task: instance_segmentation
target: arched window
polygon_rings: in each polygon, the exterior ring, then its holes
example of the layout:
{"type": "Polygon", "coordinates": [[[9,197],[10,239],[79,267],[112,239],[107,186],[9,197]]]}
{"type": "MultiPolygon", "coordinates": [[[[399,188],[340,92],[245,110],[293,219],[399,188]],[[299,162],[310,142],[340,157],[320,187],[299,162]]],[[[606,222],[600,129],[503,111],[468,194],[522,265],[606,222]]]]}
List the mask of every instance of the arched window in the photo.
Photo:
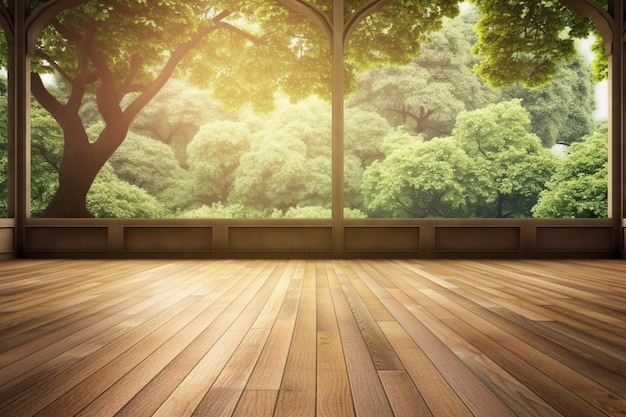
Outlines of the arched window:
{"type": "MultiPolygon", "coordinates": [[[[372,57],[365,69],[356,73],[355,84],[346,96],[345,137],[345,209],[359,209],[369,217],[402,218],[604,218],[608,216],[608,174],[607,89],[598,66],[595,74],[591,65],[603,59],[604,50],[593,47],[598,37],[591,22],[561,6],[530,9],[524,1],[509,11],[512,20],[518,12],[519,25],[532,21],[537,29],[526,30],[524,43],[518,37],[520,32],[502,24],[498,1],[478,1],[444,9],[446,2],[440,2],[441,9],[412,17],[421,32],[407,40],[403,33],[395,34],[385,54],[372,57]],[[568,22],[558,27],[549,21],[558,14],[568,22]],[[392,58],[403,54],[407,61],[399,65],[392,58]],[[503,45],[507,45],[511,53],[502,53],[503,45]]],[[[373,38],[390,36],[387,27],[378,23],[394,20],[392,16],[410,16],[410,9],[393,11],[393,3],[364,19],[356,29],[373,38]]],[[[367,48],[367,35],[349,38],[348,61],[367,48]]]]}
{"type": "Polygon", "coordinates": [[[55,17],[39,35],[35,53],[31,128],[32,170],[31,215],[37,217],[166,218],[331,218],[331,150],[330,57],[328,41],[322,30],[298,13],[269,0],[226,5],[208,1],[161,6],[151,3],[123,4],[90,2],[70,9],[55,17]]]}

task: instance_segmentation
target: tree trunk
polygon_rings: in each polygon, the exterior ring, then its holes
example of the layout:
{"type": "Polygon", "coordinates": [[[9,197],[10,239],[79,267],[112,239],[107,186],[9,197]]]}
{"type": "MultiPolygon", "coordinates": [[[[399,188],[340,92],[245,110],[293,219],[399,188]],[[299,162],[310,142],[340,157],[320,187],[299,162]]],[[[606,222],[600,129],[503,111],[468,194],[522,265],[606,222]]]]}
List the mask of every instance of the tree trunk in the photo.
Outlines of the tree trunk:
{"type": "Polygon", "coordinates": [[[52,201],[45,210],[41,217],[54,218],[90,218],[95,217],[88,211],[86,200],[87,194],[96,176],[108,158],[98,158],[93,148],[87,148],[80,152],[65,152],[62,161],[59,176],[59,186],[52,201]]]}

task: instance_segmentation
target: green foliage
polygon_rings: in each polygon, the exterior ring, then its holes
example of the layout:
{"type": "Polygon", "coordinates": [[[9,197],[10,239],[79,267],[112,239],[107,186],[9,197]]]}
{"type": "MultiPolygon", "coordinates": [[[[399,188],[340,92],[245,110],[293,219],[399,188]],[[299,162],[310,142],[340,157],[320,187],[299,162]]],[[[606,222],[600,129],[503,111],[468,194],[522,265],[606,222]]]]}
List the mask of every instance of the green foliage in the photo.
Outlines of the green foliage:
{"type": "Polygon", "coordinates": [[[415,135],[423,134],[430,138],[450,135],[457,115],[462,111],[474,110],[496,100],[497,94],[471,70],[476,60],[471,54],[471,29],[473,24],[467,15],[464,14],[454,19],[444,19],[441,31],[430,34],[430,41],[422,46],[421,55],[406,66],[389,66],[373,68],[358,77],[358,90],[349,98],[348,106],[378,113],[384,117],[394,127],[403,126],[415,135]]]}
{"type": "Polygon", "coordinates": [[[568,61],[576,55],[575,38],[586,38],[593,29],[593,24],[586,18],[568,9],[557,0],[473,0],[482,14],[476,28],[479,38],[473,50],[478,55],[485,58],[474,68],[490,84],[495,87],[502,87],[516,83],[520,83],[529,88],[536,88],[550,83],[556,74],[558,63],[568,61]]]}
{"type": "Polygon", "coordinates": [[[570,143],[576,142],[593,131],[594,126],[593,115],[595,108],[595,93],[592,79],[591,70],[584,57],[579,54],[571,62],[557,64],[557,73],[552,83],[541,88],[535,89],[525,89],[518,85],[503,89],[503,95],[504,99],[518,98],[522,100],[522,105],[529,114],[531,121],[531,131],[540,137],[545,147],[550,147],[559,142],[570,143]]]}
{"type": "Polygon", "coordinates": [[[555,173],[548,183],[545,191],[541,193],[538,203],[533,209],[534,217],[555,218],[608,218],[608,134],[606,123],[593,134],[587,137],[582,141],[571,145],[567,156],[562,159],[558,165],[555,173]]]}
{"type": "Polygon", "coordinates": [[[454,138],[471,159],[477,168],[488,174],[490,181],[489,189],[496,197],[491,204],[477,208],[476,214],[482,217],[530,217],[532,208],[536,202],[539,194],[554,171],[556,163],[555,158],[547,149],[543,148],[538,137],[529,131],[530,125],[529,116],[517,99],[488,106],[488,108],[460,114],[454,131],[454,138]]]}
{"type": "Polygon", "coordinates": [[[235,203],[259,209],[270,208],[285,211],[292,207],[301,206],[331,206],[331,135],[330,108],[328,103],[313,97],[299,103],[293,104],[280,100],[275,111],[264,119],[262,123],[255,123],[255,130],[252,135],[252,144],[249,150],[241,155],[238,167],[234,173],[235,180],[228,198],[228,203],[235,203]]]}
{"type": "Polygon", "coordinates": [[[592,65],[593,79],[594,82],[599,82],[608,79],[609,74],[608,71],[609,66],[607,54],[606,53],[603,39],[596,33],[594,37],[594,41],[591,48],[593,55],[592,65]]]}
{"type": "Polygon", "coordinates": [[[367,110],[362,107],[348,107],[345,112],[344,123],[344,207],[363,208],[363,197],[361,191],[362,176],[366,168],[374,162],[384,157],[381,147],[384,137],[391,133],[392,129],[386,119],[374,111],[367,110]]]}
{"type": "Polygon", "coordinates": [[[384,160],[375,162],[366,170],[363,180],[363,192],[369,217],[467,217],[475,203],[488,197],[485,193],[485,181],[476,170],[473,162],[452,138],[438,138],[428,142],[424,142],[405,133],[397,133],[389,140],[395,140],[398,135],[405,136],[404,144],[396,147],[385,147],[390,150],[384,160]]]}
{"type": "Polygon", "coordinates": [[[190,192],[191,185],[184,170],[179,166],[171,148],[163,143],[147,137],[130,133],[123,144],[112,156],[109,162],[118,178],[123,181],[141,188],[156,199],[170,211],[174,212],[189,207],[192,203],[192,196],[190,192]]]}
{"type": "Polygon", "coordinates": [[[194,193],[197,200],[205,205],[220,201],[226,201],[231,191],[235,178],[235,172],[239,165],[239,160],[242,154],[249,150],[252,138],[248,128],[244,123],[227,121],[217,121],[203,125],[188,146],[187,150],[189,165],[194,181],[194,193]]]}
{"type": "Polygon", "coordinates": [[[427,142],[399,130],[385,138],[382,148],[386,156],[384,160],[374,162],[364,173],[362,188],[369,216],[411,217],[530,217],[532,208],[555,168],[555,156],[542,146],[538,138],[529,132],[530,120],[518,100],[491,105],[487,108],[459,114],[452,138],[437,138],[427,142]]]}
{"type": "MultiPolygon", "coordinates": [[[[414,57],[419,55],[422,44],[428,41],[431,33],[441,29],[443,17],[455,17],[459,12],[458,0],[442,0],[435,2],[426,2],[419,0],[404,0],[393,2],[372,15],[368,16],[358,24],[349,40],[349,47],[347,56],[348,68],[360,71],[376,66],[394,64],[406,64],[414,57]]],[[[362,2],[348,2],[348,19],[352,13],[362,2]]]]}
{"type": "Polygon", "coordinates": [[[130,127],[131,131],[159,141],[169,146],[173,151],[181,167],[187,167],[187,147],[202,125],[209,120],[223,120],[232,117],[225,113],[217,102],[211,98],[209,93],[196,88],[180,80],[171,79],[146,107],[137,115],[130,127]]]}
{"type": "Polygon", "coordinates": [[[380,148],[384,137],[393,131],[386,119],[377,112],[365,110],[359,107],[355,107],[346,109],[344,127],[344,146],[346,155],[353,156],[358,159],[361,167],[366,167],[376,160],[381,158],[383,154],[380,148]]]}
{"type": "Polygon", "coordinates": [[[277,212],[273,213],[272,218],[304,219],[311,218],[332,218],[332,213],[330,208],[323,207],[317,206],[306,206],[304,207],[293,207],[289,208],[286,212],[277,212]]]}
{"type": "Polygon", "coordinates": [[[42,31],[35,46],[33,88],[34,97],[62,124],[65,148],[58,191],[44,215],[56,217],[71,217],[89,215],[81,201],[98,171],[124,140],[132,122],[172,77],[187,80],[206,89],[227,108],[233,109],[250,102],[257,110],[270,111],[274,102],[274,93],[281,90],[299,99],[313,93],[328,97],[330,90],[329,45],[322,31],[302,16],[274,3],[260,0],[241,2],[229,0],[184,2],[177,0],[154,2],[135,0],[117,0],[104,3],[92,0],[63,12],[42,31]],[[105,127],[95,139],[88,136],[81,105],[95,103],[105,127]],[[54,91],[37,75],[54,72],[58,74],[57,80],[66,84],[64,88],[54,91]],[[94,146],[82,146],[89,140],[94,146]]]}
{"type": "Polygon", "coordinates": [[[212,218],[216,219],[223,218],[254,218],[265,217],[265,213],[252,210],[249,208],[239,204],[235,204],[225,205],[219,201],[208,206],[204,205],[198,208],[188,210],[179,214],[175,217],[194,219],[192,218],[212,218]]]}
{"type": "Polygon", "coordinates": [[[90,211],[95,217],[110,218],[159,218],[164,216],[165,211],[163,207],[155,198],[151,196],[144,190],[134,185],[129,184],[118,179],[108,165],[105,165],[104,169],[100,171],[87,196],[87,206],[90,211]]]}
{"type": "Polygon", "coordinates": [[[63,150],[63,134],[59,126],[49,113],[34,101],[31,106],[31,216],[36,217],[40,216],[52,199],[58,187],[58,176],[63,150]]]}
{"type": "MultiPolygon", "coordinates": [[[[196,2],[131,0],[91,1],[63,13],[39,36],[33,68],[39,72],[56,72],[57,86],[45,85],[50,97],[35,87],[36,96],[62,124],[62,131],[52,126],[50,116],[36,122],[32,170],[45,169],[32,186],[39,205],[50,200],[58,185],[57,172],[65,166],[79,175],[105,163],[109,154],[116,176],[145,190],[162,205],[161,216],[186,215],[194,204],[200,204],[219,215],[220,210],[243,216],[304,216],[331,208],[331,129],[329,104],[315,97],[330,97],[329,41],[317,25],[287,8],[268,1],[201,0],[196,2]],[[235,143],[229,141],[231,125],[246,125],[249,139],[235,143]],[[97,151],[90,155],[81,152],[82,132],[97,151]],[[240,108],[247,102],[267,116],[253,116],[240,108]],[[229,122],[198,131],[207,118],[229,122]],[[181,83],[186,80],[207,90],[205,96],[181,83]],[[152,139],[125,134],[127,129],[152,139]],[[293,105],[285,96],[302,102],[293,105]],[[172,82],[157,95],[169,78],[172,82]],[[81,155],[63,160],[62,155],[81,155]],[[227,114],[222,108],[240,111],[227,114]],[[221,100],[218,106],[209,96],[221,100]]],[[[555,164],[529,131],[530,127],[548,144],[558,140],[582,138],[588,128],[587,86],[575,82],[581,68],[560,64],[569,58],[574,38],[588,36],[589,22],[562,8],[557,0],[536,1],[474,0],[482,14],[477,37],[470,29],[476,18],[475,10],[451,20],[458,12],[458,1],[427,2],[402,0],[390,3],[362,21],[350,35],[345,70],[348,93],[354,88],[357,71],[369,70],[360,80],[362,89],[350,99],[345,116],[345,205],[377,215],[412,216],[525,216],[555,164]],[[453,136],[429,145],[424,140],[450,136],[458,114],[467,114],[496,99],[493,91],[469,70],[477,64],[482,76],[494,85],[523,84],[536,87],[554,79],[552,89],[522,96],[531,121],[511,106],[496,117],[482,111],[471,114],[480,121],[474,124],[460,118],[453,136]],[[541,118],[562,111],[542,104],[542,100],[575,110],[563,118],[543,122],[541,118]],[[400,201],[398,207],[379,204],[371,191],[376,188],[400,201]],[[400,187],[398,179],[404,168],[426,182],[418,186],[412,178],[400,187]],[[480,60],[468,52],[470,43],[476,41],[480,60]],[[390,124],[414,133],[391,132],[390,124]],[[562,67],[565,75],[561,86],[557,70],[562,67]],[[370,193],[359,193],[361,180],[370,193]]],[[[119,181],[122,191],[96,192],[104,198],[139,199],[119,181]]],[[[309,3],[330,16],[332,1],[320,0],[309,3]]],[[[364,1],[345,1],[347,20],[364,1]]],[[[108,211],[116,216],[135,216],[126,209],[108,211]]]]}
{"type": "Polygon", "coordinates": [[[261,146],[254,145],[251,150],[241,157],[240,164],[236,174],[236,178],[229,201],[257,208],[263,208],[274,207],[281,210],[285,210],[301,201],[304,196],[306,185],[303,180],[306,173],[304,165],[306,159],[302,150],[301,141],[284,139],[271,142],[265,140],[261,146]]]}

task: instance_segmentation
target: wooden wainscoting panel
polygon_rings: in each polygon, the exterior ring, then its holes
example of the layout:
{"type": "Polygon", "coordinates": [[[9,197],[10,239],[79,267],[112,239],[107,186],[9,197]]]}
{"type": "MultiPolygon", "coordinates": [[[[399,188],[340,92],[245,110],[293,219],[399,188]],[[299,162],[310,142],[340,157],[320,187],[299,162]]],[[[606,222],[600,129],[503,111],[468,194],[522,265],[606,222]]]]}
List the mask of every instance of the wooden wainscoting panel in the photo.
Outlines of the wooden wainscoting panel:
{"type": "Polygon", "coordinates": [[[567,227],[537,227],[536,236],[536,245],[537,251],[583,251],[587,252],[600,251],[598,252],[611,251],[613,248],[613,237],[614,229],[610,227],[567,227]]]}
{"type": "Polygon", "coordinates": [[[147,251],[151,252],[158,251],[211,251],[213,246],[212,241],[212,235],[213,231],[212,227],[201,227],[197,226],[191,227],[172,226],[162,227],[151,226],[135,227],[127,227],[123,227],[123,249],[127,251],[147,251]]]}
{"type": "Polygon", "coordinates": [[[14,242],[15,236],[15,227],[0,227],[0,253],[9,253],[15,250],[14,242]]]}
{"type": "Polygon", "coordinates": [[[363,227],[351,226],[349,227],[344,227],[344,250],[348,252],[415,252],[420,250],[420,227],[408,227],[404,226],[390,227],[363,227]]]}
{"type": "Polygon", "coordinates": [[[302,252],[332,251],[333,247],[332,238],[333,232],[331,227],[274,227],[270,226],[256,227],[251,226],[247,227],[228,227],[228,251],[239,251],[260,252],[269,251],[302,252]]]}
{"type": "Polygon", "coordinates": [[[520,227],[508,227],[488,226],[480,227],[476,226],[472,227],[467,227],[437,226],[435,229],[435,251],[461,251],[465,252],[480,251],[500,252],[505,251],[519,251],[521,248],[521,232],[520,227]]]}
{"type": "Polygon", "coordinates": [[[25,252],[90,252],[107,251],[109,247],[108,242],[108,227],[104,226],[27,226],[25,229],[25,252]]]}

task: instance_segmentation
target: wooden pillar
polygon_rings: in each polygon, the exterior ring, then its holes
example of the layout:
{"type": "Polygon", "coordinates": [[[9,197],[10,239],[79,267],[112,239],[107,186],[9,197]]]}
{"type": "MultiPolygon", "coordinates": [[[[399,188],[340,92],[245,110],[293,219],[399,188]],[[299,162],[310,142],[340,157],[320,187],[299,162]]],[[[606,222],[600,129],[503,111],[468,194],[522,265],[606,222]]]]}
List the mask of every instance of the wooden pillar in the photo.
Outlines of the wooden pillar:
{"type": "Polygon", "coordinates": [[[10,121],[10,159],[12,159],[10,177],[11,184],[9,201],[10,213],[16,220],[15,244],[16,256],[21,257],[24,251],[25,237],[25,220],[29,214],[30,200],[30,146],[29,137],[30,101],[30,61],[27,55],[27,47],[26,24],[27,14],[30,7],[29,0],[9,0],[9,9],[13,18],[14,38],[9,45],[9,83],[10,93],[9,97],[10,121]]]}
{"type": "Polygon", "coordinates": [[[626,90],[625,86],[626,74],[626,67],[624,59],[626,45],[625,40],[626,33],[625,28],[625,8],[623,0],[611,0],[609,4],[609,13],[613,18],[613,35],[610,59],[610,76],[609,85],[612,102],[612,108],[610,116],[610,124],[611,140],[609,152],[612,164],[609,207],[611,216],[615,220],[616,236],[616,251],[622,257],[626,258],[625,242],[626,238],[626,148],[626,132],[624,122],[626,115],[626,90]]]}
{"type": "Polygon", "coordinates": [[[333,1],[333,26],[331,46],[332,56],[332,178],[332,207],[333,229],[333,248],[335,256],[340,257],[343,251],[344,172],[344,143],[343,139],[344,131],[344,48],[344,6],[343,1],[333,1]]]}

